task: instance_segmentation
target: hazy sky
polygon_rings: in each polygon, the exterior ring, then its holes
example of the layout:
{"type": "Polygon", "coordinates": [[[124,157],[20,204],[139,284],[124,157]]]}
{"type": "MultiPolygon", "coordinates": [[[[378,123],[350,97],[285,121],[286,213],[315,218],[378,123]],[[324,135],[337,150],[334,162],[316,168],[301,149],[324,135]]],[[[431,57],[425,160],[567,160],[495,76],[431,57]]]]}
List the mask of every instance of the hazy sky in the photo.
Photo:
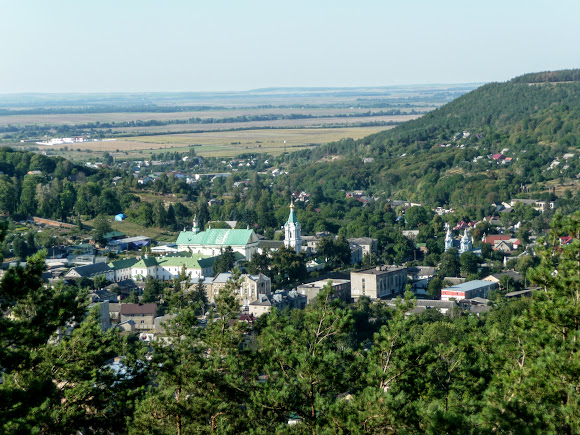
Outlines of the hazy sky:
{"type": "Polygon", "coordinates": [[[463,83],[503,81],[527,72],[580,67],[580,0],[525,1],[519,0],[454,1],[402,0],[296,0],[292,1],[264,0],[0,0],[0,93],[39,92],[111,92],[244,90],[275,86],[367,86],[432,83],[463,83]]]}

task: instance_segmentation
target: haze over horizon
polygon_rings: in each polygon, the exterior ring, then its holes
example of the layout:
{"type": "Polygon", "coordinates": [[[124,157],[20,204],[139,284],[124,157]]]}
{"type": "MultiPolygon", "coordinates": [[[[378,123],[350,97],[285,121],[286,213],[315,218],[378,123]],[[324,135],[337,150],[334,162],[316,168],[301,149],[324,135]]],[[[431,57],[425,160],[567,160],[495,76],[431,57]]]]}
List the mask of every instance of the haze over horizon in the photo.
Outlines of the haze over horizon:
{"type": "Polygon", "coordinates": [[[406,3],[372,0],[359,4],[343,0],[311,2],[302,0],[281,4],[258,0],[244,2],[222,1],[208,2],[172,0],[161,5],[151,0],[115,2],[111,0],[91,3],[63,0],[58,3],[24,0],[19,2],[0,2],[0,11],[4,19],[0,34],[3,41],[3,60],[0,67],[0,93],[96,93],[177,92],[234,92],[276,87],[368,87],[402,85],[482,83],[508,80],[523,73],[580,67],[580,54],[572,42],[580,40],[580,30],[576,22],[580,12],[580,3],[572,0],[553,2],[539,1],[488,2],[474,5],[456,0],[434,3],[423,0],[406,3]]]}

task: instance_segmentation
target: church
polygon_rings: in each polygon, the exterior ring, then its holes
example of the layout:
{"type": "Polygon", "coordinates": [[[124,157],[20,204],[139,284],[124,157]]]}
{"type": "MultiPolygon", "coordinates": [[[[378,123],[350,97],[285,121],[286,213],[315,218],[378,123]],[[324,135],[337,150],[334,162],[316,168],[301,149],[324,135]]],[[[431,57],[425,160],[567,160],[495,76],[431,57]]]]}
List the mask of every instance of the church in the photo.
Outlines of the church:
{"type": "Polygon", "coordinates": [[[460,255],[466,252],[472,252],[477,255],[481,255],[481,250],[473,250],[473,242],[472,238],[468,235],[467,228],[465,230],[463,236],[459,240],[452,237],[451,231],[447,223],[447,231],[444,244],[445,244],[445,252],[452,248],[457,248],[460,255]]]}
{"type": "Polygon", "coordinates": [[[250,229],[210,229],[200,232],[195,218],[194,218],[192,231],[181,231],[176,242],[179,251],[188,251],[197,254],[202,254],[208,256],[218,256],[227,246],[231,247],[233,251],[241,254],[249,261],[257,251],[259,242],[257,235],[250,229]]]}
{"type": "MultiPolygon", "coordinates": [[[[234,252],[237,252],[244,256],[246,260],[251,261],[253,255],[257,253],[260,246],[260,240],[253,230],[249,229],[210,229],[200,232],[195,217],[193,223],[192,231],[181,231],[176,242],[178,251],[188,251],[194,254],[200,254],[211,257],[218,256],[227,246],[231,247],[234,252]]],[[[296,217],[293,201],[290,206],[290,214],[284,226],[285,237],[284,242],[284,247],[295,250],[298,255],[302,249],[301,226],[296,217]]]]}
{"type": "Polygon", "coordinates": [[[301,229],[301,225],[297,220],[296,215],[294,211],[294,205],[292,200],[290,207],[290,211],[289,216],[284,226],[284,232],[285,236],[284,241],[284,245],[286,248],[295,250],[296,254],[300,253],[302,246],[301,229]]]}

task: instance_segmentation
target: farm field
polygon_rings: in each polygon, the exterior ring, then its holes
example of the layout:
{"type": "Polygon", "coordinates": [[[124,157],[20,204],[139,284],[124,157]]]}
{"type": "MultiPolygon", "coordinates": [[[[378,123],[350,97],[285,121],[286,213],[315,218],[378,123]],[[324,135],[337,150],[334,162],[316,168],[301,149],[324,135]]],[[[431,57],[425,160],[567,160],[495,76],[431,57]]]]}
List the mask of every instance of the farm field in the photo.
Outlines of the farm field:
{"type": "Polygon", "coordinates": [[[356,126],[362,123],[394,122],[400,123],[417,118],[422,115],[396,115],[364,117],[333,117],[302,119],[288,119],[255,121],[224,123],[200,124],[176,124],[160,126],[115,128],[111,129],[113,134],[121,134],[125,135],[130,134],[141,135],[171,133],[203,132],[210,131],[233,130],[260,128],[308,128],[331,127],[356,126]]]}
{"type": "MultiPolygon", "coordinates": [[[[392,110],[388,108],[373,108],[352,106],[348,108],[319,107],[307,108],[257,108],[253,107],[241,108],[207,110],[163,113],[135,113],[131,112],[99,113],[55,114],[19,115],[10,115],[0,116],[0,126],[15,125],[13,126],[38,124],[43,125],[72,125],[90,123],[145,121],[158,120],[158,121],[185,120],[192,118],[209,119],[207,118],[220,119],[242,116],[281,115],[310,115],[318,117],[331,117],[339,115],[353,115],[392,110]]],[[[393,107],[404,113],[412,110],[419,111],[433,110],[432,106],[419,106],[401,108],[393,107]]]]}
{"type": "Polygon", "coordinates": [[[383,127],[323,128],[299,129],[272,129],[225,131],[147,136],[138,136],[112,141],[79,143],[73,145],[56,147],[47,147],[51,155],[61,155],[76,161],[85,160],[94,152],[99,155],[106,151],[113,154],[118,153],[127,153],[126,158],[139,158],[148,153],[155,152],[161,149],[173,149],[177,151],[184,151],[191,145],[196,145],[196,154],[206,157],[232,157],[244,153],[266,153],[274,155],[282,154],[285,150],[289,152],[310,148],[314,146],[346,138],[358,139],[389,128],[383,127]]]}

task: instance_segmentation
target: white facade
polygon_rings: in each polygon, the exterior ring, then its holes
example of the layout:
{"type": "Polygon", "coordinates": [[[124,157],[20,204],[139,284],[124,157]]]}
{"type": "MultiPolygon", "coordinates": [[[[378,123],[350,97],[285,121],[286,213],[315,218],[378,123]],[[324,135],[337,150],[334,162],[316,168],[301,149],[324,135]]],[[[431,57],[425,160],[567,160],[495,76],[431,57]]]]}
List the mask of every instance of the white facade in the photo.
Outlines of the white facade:
{"type": "Polygon", "coordinates": [[[301,230],[301,226],[297,219],[294,211],[294,207],[293,202],[291,202],[290,209],[290,213],[287,221],[284,226],[285,235],[284,244],[285,248],[294,249],[297,255],[300,253],[302,245],[301,230]]]}

